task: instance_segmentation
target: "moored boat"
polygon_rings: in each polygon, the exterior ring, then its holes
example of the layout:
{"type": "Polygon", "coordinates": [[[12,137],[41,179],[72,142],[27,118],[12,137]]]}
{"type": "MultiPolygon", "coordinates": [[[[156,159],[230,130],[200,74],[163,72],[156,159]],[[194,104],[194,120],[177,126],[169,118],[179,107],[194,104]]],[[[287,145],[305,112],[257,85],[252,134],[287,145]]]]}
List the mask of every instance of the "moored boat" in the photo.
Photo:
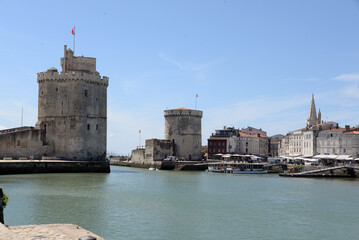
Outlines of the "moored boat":
{"type": "Polygon", "coordinates": [[[227,173],[240,174],[265,174],[269,172],[263,168],[265,164],[261,163],[231,163],[221,162],[217,162],[215,163],[210,163],[208,166],[208,171],[211,172],[227,173]]]}

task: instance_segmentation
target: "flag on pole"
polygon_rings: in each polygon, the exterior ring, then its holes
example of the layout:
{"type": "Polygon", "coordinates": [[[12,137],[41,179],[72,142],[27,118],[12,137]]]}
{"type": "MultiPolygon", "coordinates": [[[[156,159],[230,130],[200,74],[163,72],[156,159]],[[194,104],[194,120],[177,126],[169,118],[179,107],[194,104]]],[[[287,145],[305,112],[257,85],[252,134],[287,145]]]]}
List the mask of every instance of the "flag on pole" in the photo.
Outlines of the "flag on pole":
{"type": "Polygon", "coordinates": [[[196,98],[198,98],[198,94],[196,94],[196,98]]]}
{"type": "Polygon", "coordinates": [[[139,130],[139,133],[141,133],[141,130],[139,130]]]}
{"type": "Polygon", "coordinates": [[[75,35],[75,26],[74,26],[71,31],[72,34],[75,35]]]}

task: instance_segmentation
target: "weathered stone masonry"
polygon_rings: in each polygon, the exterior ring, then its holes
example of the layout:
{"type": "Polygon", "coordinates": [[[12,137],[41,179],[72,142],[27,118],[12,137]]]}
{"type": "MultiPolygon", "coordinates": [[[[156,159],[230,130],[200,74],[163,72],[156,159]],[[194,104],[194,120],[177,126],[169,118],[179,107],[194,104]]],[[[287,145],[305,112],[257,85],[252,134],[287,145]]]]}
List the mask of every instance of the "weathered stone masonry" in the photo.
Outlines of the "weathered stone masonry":
{"type": "Polygon", "coordinates": [[[60,74],[56,68],[51,68],[45,72],[37,73],[37,81],[39,85],[38,100],[38,119],[35,128],[23,130],[21,134],[17,132],[13,132],[0,135],[0,159],[6,156],[15,158],[22,157],[30,157],[53,156],[75,160],[105,160],[106,154],[107,110],[107,89],[109,81],[108,77],[102,77],[96,70],[96,59],[85,57],[73,57],[73,51],[65,46],[64,51],[64,56],[61,60],[62,71],[60,74]]]}
{"type": "Polygon", "coordinates": [[[175,146],[173,151],[175,156],[188,160],[201,160],[201,120],[203,113],[202,111],[189,109],[185,108],[178,108],[180,109],[164,110],[165,124],[165,139],[169,140],[174,142],[175,146]]]}

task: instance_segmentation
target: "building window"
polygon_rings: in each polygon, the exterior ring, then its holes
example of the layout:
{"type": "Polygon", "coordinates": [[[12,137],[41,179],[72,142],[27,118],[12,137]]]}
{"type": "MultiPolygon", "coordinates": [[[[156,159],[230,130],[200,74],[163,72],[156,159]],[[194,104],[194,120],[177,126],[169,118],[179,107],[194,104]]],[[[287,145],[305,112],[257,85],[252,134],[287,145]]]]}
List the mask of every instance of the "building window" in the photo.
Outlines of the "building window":
{"type": "Polygon", "coordinates": [[[96,130],[98,130],[98,124],[96,124],[96,130]]]}
{"type": "Polygon", "coordinates": [[[88,95],[88,90],[85,90],[85,97],[89,96],[88,95]]]}
{"type": "Polygon", "coordinates": [[[58,92],[58,88],[56,88],[56,92],[58,92]]]}
{"type": "Polygon", "coordinates": [[[87,130],[90,130],[90,124],[87,124],[87,130]]]}
{"type": "Polygon", "coordinates": [[[20,146],[20,140],[17,141],[17,146],[20,146]]]}

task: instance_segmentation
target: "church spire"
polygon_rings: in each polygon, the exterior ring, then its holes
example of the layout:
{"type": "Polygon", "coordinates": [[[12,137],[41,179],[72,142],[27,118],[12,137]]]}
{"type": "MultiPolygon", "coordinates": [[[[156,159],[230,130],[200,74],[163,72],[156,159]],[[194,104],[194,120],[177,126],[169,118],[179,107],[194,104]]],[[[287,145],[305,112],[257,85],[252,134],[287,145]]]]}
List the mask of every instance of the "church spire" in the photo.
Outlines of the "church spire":
{"type": "Polygon", "coordinates": [[[318,124],[321,124],[321,112],[319,107],[318,116],[318,124]]]}
{"type": "Polygon", "coordinates": [[[307,127],[312,127],[314,125],[318,124],[318,120],[316,110],[314,98],[314,94],[312,94],[312,98],[311,103],[309,114],[307,121],[307,127]]]}

